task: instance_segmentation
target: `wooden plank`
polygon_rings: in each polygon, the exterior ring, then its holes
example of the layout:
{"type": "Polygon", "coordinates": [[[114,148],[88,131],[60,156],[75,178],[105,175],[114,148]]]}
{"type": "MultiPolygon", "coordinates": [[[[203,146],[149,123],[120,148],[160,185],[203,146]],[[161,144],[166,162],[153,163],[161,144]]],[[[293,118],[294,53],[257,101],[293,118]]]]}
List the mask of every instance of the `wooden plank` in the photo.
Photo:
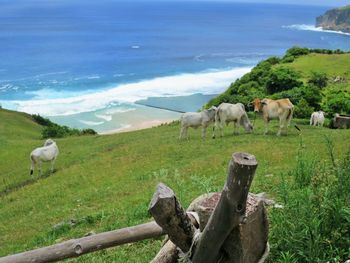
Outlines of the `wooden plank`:
{"type": "Polygon", "coordinates": [[[164,234],[163,229],[155,222],[153,221],[148,223],[107,232],[77,239],[70,240],[62,243],[25,252],[0,258],[0,263],[15,263],[34,262],[38,263],[45,262],[53,262],[69,258],[80,256],[84,254],[107,248],[150,238],[158,237],[164,234]]]}

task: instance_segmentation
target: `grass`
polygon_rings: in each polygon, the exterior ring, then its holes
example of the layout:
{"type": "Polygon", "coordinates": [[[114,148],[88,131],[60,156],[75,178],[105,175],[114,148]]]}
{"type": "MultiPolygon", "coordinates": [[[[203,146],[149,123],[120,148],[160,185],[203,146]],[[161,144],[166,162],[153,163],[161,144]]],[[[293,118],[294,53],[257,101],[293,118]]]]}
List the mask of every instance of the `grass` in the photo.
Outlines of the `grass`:
{"type": "Polygon", "coordinates": [[[333,77],[333,79],[338,76],[341,76],[347,79],[350,79],[350,64],[349,62],[350,58],[350,54],[334,54],[330,55],[326,54],[320,54],[312,53],[312,54],[301,56],[291,63],[279,65],[276,67],[289,67],[301,73],[304,79],[310,78],[312,72],[325,73],[329,77],[333,77]]]}
{"type": "MultiPolygon", "coordinates": [[[[80,237],[91,231],[101,232],[146,222],[151,220],[147,207],[158,182],[164,182],[175,191],[183,206],[187,207],[192,200],[202,193],[221,190],[225,181],[227,166],[233,152],[242,151],[254,154],[259,163],[256,175],[251,188],[252,192],[266,192],[279,202],[283,202],[283,187],[292,193],[299,190],[290,188],[289,182],[294,182],[295,175],[287,172],[294,171],[300,155],[301,139],[304,159],[310,158],[321,163],[329,163],[329,147],[332,147],[334,162],[339,163],[349,147],[350,134],[349,130],[330,130],[326,128],[310,127],[299,122],[298,126],[302,129],[302,135],[291,126],[289,136],[276,137],[277,122],[270,126],[273,133],[263,136],[263,123],[258,117],[254,134],[232,135],[232,127],[226,128],[224,138],[200,140],[200,130],[190,130],[190,141],[178,141],[179,125],[175,123],[155,128],[120,134],[101,136],[71,137],[57,140],[60,152],[56,165],[56,172],[50,176],[47,172],[42,178],[29,179],[29,154],[32,149],[43,144],[40,133],[41,127],[32,122],[27,115],[0,109],[0,140],[1,146],[0,159],[0,208],[0,256],[19,252],[56,243],[72,238],[80,237]],[[330,138],[332,145],[326,144],[324,136],[330,138]],[[68,223],[74,218],[75,224],[68,223]]],[[[149,262],[159,249],[162,239],[145,241],[87,255],[70,261],[89,262],[149,262]]],[[[276,238],[277,227],[289,224],[282,220],[271,220],[272,262],[293,262],[280,260],[284,257],[298,258],[291,252],[282,254],[276,238]]],[[[269,216],[274,219],[275,209],[271,209],[269,216]]],[[[302,182],[303,172],[301,168],[298,181],[302,182]]],[[[305,163],[303,167],[308,167],[310,163],[305,163]]],[[[48,164],[43,169],[48,172],[48,164]]],[[[306,187],[301,182],[300,187],[306,187]]]]}

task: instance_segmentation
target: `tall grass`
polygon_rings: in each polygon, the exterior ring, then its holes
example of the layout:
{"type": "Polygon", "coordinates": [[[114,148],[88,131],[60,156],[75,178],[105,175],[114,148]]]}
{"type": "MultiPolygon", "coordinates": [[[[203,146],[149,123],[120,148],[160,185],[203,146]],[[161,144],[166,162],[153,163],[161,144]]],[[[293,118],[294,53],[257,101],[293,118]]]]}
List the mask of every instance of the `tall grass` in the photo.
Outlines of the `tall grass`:
{"type": "Polygon", "coordinates": [[[329,160],[315,162],[316,158],[309,158],[305,155],[304,146],[301,141],[295,168],[287,175],[282,175],[282,179],[279,187],[279,199],[283,201],[284,205],[284,209],[274,209],[270,211],[271,229],[270,243],[272,247],[269,262],[343,262],[350,258],[350,197],[349,193],[350,187],[350,148],[340,161],[336,162],[333,149],[333,143],[330,137],[326,137],[326,145],[329,151],[329,160]]]}

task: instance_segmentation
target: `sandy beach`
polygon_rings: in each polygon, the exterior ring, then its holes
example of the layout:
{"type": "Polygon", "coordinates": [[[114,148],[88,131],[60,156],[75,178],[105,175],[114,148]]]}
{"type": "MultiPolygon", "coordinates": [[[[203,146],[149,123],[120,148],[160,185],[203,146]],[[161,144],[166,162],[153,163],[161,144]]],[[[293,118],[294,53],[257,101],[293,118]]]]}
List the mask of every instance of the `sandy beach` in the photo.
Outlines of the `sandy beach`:
{"type": "Polygon", "coordinates": [[[98,133],[101,135],[109,135],[118,133],[122,133],[127,132],[139,130],[151,128],[159,126],[163,124],[167,124],[172,122],[176,120],[177,119],[171,119],[167,120],[153,120],[136,123],[133,125],[129,127],[126,127],[98,133]]]}

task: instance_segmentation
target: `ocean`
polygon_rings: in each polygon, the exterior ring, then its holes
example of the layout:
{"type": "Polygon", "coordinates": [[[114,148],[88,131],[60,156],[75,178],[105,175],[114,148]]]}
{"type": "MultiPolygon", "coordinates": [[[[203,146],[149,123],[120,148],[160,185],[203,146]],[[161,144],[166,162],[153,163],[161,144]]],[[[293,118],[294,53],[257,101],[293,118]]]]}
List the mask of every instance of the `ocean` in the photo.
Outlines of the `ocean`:
{"type": "Polygon", "coordinates": [[[163,98],[196,95],[193,100],[189,100],[185,110],[198,110],[207,96],[223,92],[231,82],[245,74],[260,61],[270,56],[281,56],[289,48],[296,45],[314,48],[324,48],[350,50],[350,35],[324,31],[314,27],[315,19],[331,7],[217,2],[164,2],[147,1],[137,2],[102,0],[97,1],[77,0],[2,0],[0,13],[0,104],[5,108],[43,115],[61,124],[77,128],[92,128],[100,132],[118,131],[146,126],[150,123],[157,124],[179,118],[181,113],[139,105],[138,101],[156,97],[163,98]]]}

